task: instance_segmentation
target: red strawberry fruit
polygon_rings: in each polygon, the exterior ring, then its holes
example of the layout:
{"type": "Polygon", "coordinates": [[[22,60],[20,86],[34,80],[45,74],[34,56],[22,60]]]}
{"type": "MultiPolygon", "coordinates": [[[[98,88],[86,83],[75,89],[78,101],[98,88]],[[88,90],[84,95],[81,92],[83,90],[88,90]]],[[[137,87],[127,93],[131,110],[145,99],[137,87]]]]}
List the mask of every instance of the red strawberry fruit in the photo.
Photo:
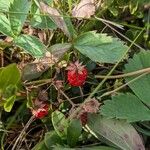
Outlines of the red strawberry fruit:
{"type": "Polygon", "coordinates": [[[79,63],[79,61],[74,62],[76,63],[71,63],[67,68],[68,72],[67,73],[67,78],[70,85],[75,86],[82,86],[84,84],[87,77],[88,72],[87,71],[87,70],[84,65],[81,64],[83,63],[79,63]]]}
{"type": "Polygon", "coordinates": [[[40,119],[44,117],[48,114],[49,109],[49,105],[45,102],[41,101],[40,102],[37,98],[34,102],[34,108],[30,111],[32,111],[33,116],[36,116],[34,117],[40,119]]]}
{"type": "Polygon", "coordinates": [[[32,111],[32,113],[35,117],[36,118],[40,119],[46,116],[48,113],[49,108],[48,105],[46,105],[42,108],[39,108],[35,110],[34,108],[32,111]]]}

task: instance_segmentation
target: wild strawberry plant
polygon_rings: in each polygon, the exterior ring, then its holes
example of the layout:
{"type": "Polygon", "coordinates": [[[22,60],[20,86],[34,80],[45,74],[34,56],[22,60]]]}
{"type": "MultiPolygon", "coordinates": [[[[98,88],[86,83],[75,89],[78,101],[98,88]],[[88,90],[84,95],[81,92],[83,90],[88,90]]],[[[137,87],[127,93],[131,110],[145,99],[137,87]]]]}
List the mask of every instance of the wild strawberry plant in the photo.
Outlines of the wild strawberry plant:
{"type": "Polygon", "coordinates": [[[104,1],[84,0],[70,0],[66,1],[48,0],[41,1],[37,0],[32,1],[26,0],[0,0],[0,58],[1,62],[0,75],[0,137],[1,149],[30,149],[34,150],[61,149],[86,149],[113,150],[117,149],[130,150],[140,150],[149,149],[150,121],[150,96],[149,92],[150,86],[150,40],[149,33],[150,7],[149,1],[134,1],[128,0],[125,2],[121,0],[104,1]]]}

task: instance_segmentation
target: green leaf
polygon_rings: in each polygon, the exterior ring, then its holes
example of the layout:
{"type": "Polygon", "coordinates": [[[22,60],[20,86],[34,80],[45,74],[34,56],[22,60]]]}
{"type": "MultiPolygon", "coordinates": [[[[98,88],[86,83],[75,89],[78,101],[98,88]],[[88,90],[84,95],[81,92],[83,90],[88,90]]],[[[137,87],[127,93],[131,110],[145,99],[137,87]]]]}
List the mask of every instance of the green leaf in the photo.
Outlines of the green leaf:
{"type": "MultiPolygon", "coordinates": [[[[82,150],[118,150],[116,149],[111,147],[103,146],[90,146],[92,147],[88,147],[82,148],[82,150]]],[[[76,149],[76,150],[80,150],[81,149],[76,149]]]]}
{"type": "Polygon", "coordinates": [[[13,96],[12,96],[5,100],[7,101],[4,103],[4,109],[6,112],[10,112],[14,104],[16,97],[14,94],[13,96]]]}
{"type": "Polygon", "coordinates": [[[102,106],[101,107],[100,111],[102,115],[107,116],[109,118],[125,119],[129,122],[133,122],[142,121],[150,120],[150,110],[134,95],[129,93],[127,94],[120,94],[112,97],[112,100],[108,100],[104,101],[104,105],[102,106]]]}
{"type": "Polygon", "coordinates": [[[134,2],[136,3],[131,3],[130,2],[129,7],[130,12],[133,16],[134,12],[135,14],[138,9],[138,2],[134,2]]]}
{"type": "Polygon", "coordinates": [[[42,0],[45,2],[50,5],[53,3],[53,0],[42,0]]]}
{"type": "Polygon", "coordinates": [[[146,2],[148,5],[149,1],[150,0],[132,0],[133,3],[137,3],[138,2],[140,4],[144,5],[146,2]]]}
{"type": "Polygon", "coordinates": [[[54,145],[53,150],[77,150],[72,148],[67,148],[63,146],[57,145],[59,146],[55,146],[54,145]]]}
{"type": "Polygon", "coordinates": [[[52,132],[47,132],[45,135],[44,140],[45,144],[49,150],[54,148],[53,147],[53,146],[59,144],[61,144],[62,146],[63,143],[61,139],[57,134],[55,131],[50,131],[52,132]]]}
{"type": "Polygon", "coordinates": [[[44,142],[44,140],[40,142],[35,145],[32,149],[33,150],[49,150],[46,146],[44,142]]]}
{"type": "MultiPolygon", "coordinates": [[[[150,106],[150,74],[148,74],[144,76],[134,82],[132,82],[129,86],[135,94],[136,95],[146,104],[150,106]]],[[[133,59],[129,59],[128,64],[125,65],[125,68],[124,73],[132,72],[135,71],[150,67],[150,52],[148,51],[143,51],[145,52],[141,52],[135,55],[134,55],[133,59]]],[[[125,78],[125,81],[128,82],[135,78],[137,76],[131,76],[133,77],[129,77],[125,78]]]]}
{"type": "Polygon", "coordinates": [[[0,0],[0,11],[2,12],[10,10],[9,9],[10,4],[10,0],[0,0]]]}
{"type": "Polygon", "coordinates": [[[122,57],[125,52],[127,48],[127,46],[125,46],[123,42],[119,41],[119,39],[111,37],[112,36],[108,36],[105,34],[101,34],[93,32],[87,32],[82,34],[75,40],[74,45],[74,47],[78,50],[84,55],[85,55],[91,59],[91,60],[102,63],[115,63],[122,57]]]}
{"type": "Polygon", "coordinates": [[[6,35],[12,37],[13,37],[13,32],[12,34],[11,26],[9,21],[4,14],[0,13],[0,32],[1,32],[6,35]]]}
{"type": "Polygon", "coordinates": [[[46,48],[42,42],[41,44],[41,41],[37,38],[33,36],[27,35],[21,35],[14,40],[14,41],[16,45],[24,49],[25,51],[26,52],[30,54],[35,57],[43,57],[46,51],[46,48]]]}
{"type": "Polygon", "coordinates": [[[47,16],[46,16],[43,14],[41,14],[39,9],[37,9],[34,16],[33,17],[32,19],[31,17],[31,22],[30,23],[33,27],[43,29],[56,29],[57,27],[55,23],[47,16]]]}
{"type": "Polygon", "coordinates": [[[64,17],[64,20],[66,24],[68,31],[70,35],[70,38],[73,39],[77,37],[77,33],[73,25],[69,16],[65,16],[67,17],[64,17]]]}
{"type": "Polygon", "coordinates": [[[54,56],[54,57],[59,59],[71,48],[71,44],[69,43],[60,43],[53,45],[49,48],[48,47],[48,51],[50,51],[54,56]]]}
{"type": "Polygon", "coordinates": [[[54,146],[54,149],[52,150],[82,150],[80,149],[85,150],[119,150],[114,148],[103,146],[92,146],[80,148],[66,148],[58,146],[54,146]]]}
{"type": "Polygon", "coordinates": [[[17,35],[21,32],[23,25],[27,17],[30,7],[30,2],[27,0],[15,0],[11,3],[9,11],[9,18],[11,26],[12,29],[14,34],[17,35]]]}
{"type": "Polygon", "coordinates": [[[10,65],[9,65],[1,69],[0,74],[0,88],[3,92],[9,85],[17,85],[20,80],[21,77],[20,72],[16,65],[17,64],[12,64],[10,65]]]}
{"type": "Polygon", "coordinates": [[[55,24],[49,17],[45,16],[46,17],[42,16],[43,17],[39,16],[37,17],[36,15],[35,19],[34,17],[30,23],[31,25],[32,26],[36,28],[43,29],[56,29],[57,28],[55,24]]]}
{"type": "Polygon", "coordinates": [[[113,6],[109,7],[108,6],[109,11],[114,15],[112,16],[116,16],[114,17],[118,16],[119,12],[118,13],[118,9],[113,6]]]}
{"type": "Polygon", "coordinates": [[[70,122],[72,123],[70,123],[68,128],[67,129],[67,142],[70,147],[74,147],[76,144],[78,140],[80,135],[81,135],[82,127],[80,120],[76,119],[75,119],[70,122]]]}
{"type": "Polygon", "coordinates": [[[66,118],[65,120],[65,115],[59,111],[58,112],[57,110],[53,112],[52,115],[52,123],[56,132],[62,139],[66,139],[67,133],[68,122],[66,118]]]}
{"type": "Polygon", "coordinates": [[[28,80],[29,81],[37,78],[41,76],[43,72],[44,73],[48,68],[43,68],[45,69],[40,71],[38,70],[37,69],[37,63],[33,63],[35,62],[27,64],[26,65],[23,69],[22,72],[22,80],[24,81],[28,80]],[[32,73],[31,71],[32,69],[32,73]]]}
{"type": "Polygon", "coordinates": [[[107,119],[103,117],[99,114],[93,114],[89,116],[88,126],[91,131],[92,132],[96,135],[98,139],[102,139],[102,137],[106,139],[107,140],[106,142],[105,140],[106,144],[110,144],[110,142],[119,148],[125,150],[135,150],[139,149],[143,150],[145,149],[141,139],[139,135],[135,129],[134,130],[133,126],[128,123],[127,122],[113,119],[107,119]]]}
{"type": "Polygon", "coordinates": [[[49,16],[57,26],[59,28],[65,33],[65,35],[69,37],[70,39],[70,34],[68,30],[67,26],[62,16],[62,14],[60,14],[58,10],[53,7],[51,7],[48,5],[47,5],[41,1],[40,4],[40,9],[44,14],[48,14],[49,16]]]}
{"type": "Polygon", "coordinates": [[[4,99],[5,98],[9,98],[11,96],[16,94],[17,90],[17,86],[15,85],[10,84],[10,85],[7,86],[3,94],[4,99]]]}

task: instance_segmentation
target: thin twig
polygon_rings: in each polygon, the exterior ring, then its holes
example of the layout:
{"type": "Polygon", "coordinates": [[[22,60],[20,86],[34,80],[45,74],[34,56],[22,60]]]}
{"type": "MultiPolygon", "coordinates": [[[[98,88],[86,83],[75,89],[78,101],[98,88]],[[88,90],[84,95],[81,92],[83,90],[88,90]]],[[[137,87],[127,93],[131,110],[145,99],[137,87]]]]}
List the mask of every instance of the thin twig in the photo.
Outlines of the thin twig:
{"type": "Polygon", "coordinates": [[[1,56],[1,67],[5,66],[4,65],[4,54],[3,49],[1,52],[0,50],[1,56]]]}
{"type": "Polygon", "coordinates": [[[114,22],[101,18],[97,18],[95,15],[95,18],[101,21],[101,22],[110,24],[117,27],[118,28],[122,29],[123,30],[124,30],[123,26],[114,22]]]}
{"type": "MultiPolygon", "coordinates": [[[[59,92],[68,100],[70,104],[74,107],[75,105],[67,95],[60,89],[59,88],[59,92]]],[[[53,85],[57,91],[57,89],[56,85],[54,85],[53,83],[53,85]]]]}
{"type": "Polygon", "coordinates": [[[26,130],[34,120],[35,118],[36,117],[32,116],[27,123],[19,135],[12,148],[12,150],[16,150],[15,149],[18,143],[22,138],[24,135],[26,130]]]}
{"type": "MultiPolygon", "coordinates": [[[[118,75],[107,76],[107,78],[108,79],[114,79],[126,77],[134,76],[145,73],[150,73],[150,67],[146,68],[139,70],[127,73],[118,75]]],[[[105,78],[106,76],[102,75],[95,75],[96,78],[105,78]]]]}
{"type": "MultiPolygon", "coordinates": [[[[133,41],[131,40],[127,37],[122,34],[114,28],[107,23],[103,21],[104,24],[117,33],[125,39],[132,43],[133,41]]],[[[134,41],[133,46],[134,45],[139,48],[139,49],[144,50],[141,46],[137,45],[134,41]]],[[[102,20],[95,16],[96,19],[102,21],[102,20]]]]}
{"type": "Polygon", "coordinates": [[[29,85],[38,84],[42,83],[45,84],[50,83],[54,80],[50,79],[43,79],[41,80],[33,81],[24,83],[24,85],[27,85],[25,86],[29,85]],[[44,82],[45,83],[43,83],[43,82],[44,82]]]}
{"type": "Polygon", "coordinates": [[[82,92],[82,88],[83,87],[79,86],[80,93],[82,100],[84,96],[83,90],[82,92]]]}
{"type": "Polygon", "coordinates": [[[142,74],[130,81],[115,89],[111,91],[105,93],[99,97],[97,98],[101,99],[101,98],[112,94],[120,90],[126,86],[130,84],[140,78],[149,73],[147,72],[142,74]]]}

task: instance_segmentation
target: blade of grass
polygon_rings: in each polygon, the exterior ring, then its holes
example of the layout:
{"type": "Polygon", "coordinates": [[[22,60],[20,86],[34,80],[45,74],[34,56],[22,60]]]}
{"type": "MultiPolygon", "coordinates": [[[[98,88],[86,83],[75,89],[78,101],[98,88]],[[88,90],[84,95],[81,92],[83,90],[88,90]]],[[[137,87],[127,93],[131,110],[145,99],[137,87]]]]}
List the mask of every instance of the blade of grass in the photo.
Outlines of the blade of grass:
{"type": "Polygon", "coordinates": [[[103,98],[102,97],[110,95],[120,90],[126,86],[134,82],[140,78],[148,74],[150,72],[145,72],[147,73],[144,73],[138,76],[126,83],[121,86],[120,86],[117,88],[111,91],[109,91],[105,93],[99,97],[97,98],[99,99],[103,98]]]}
{"type": "MultiPolygon", "coordinates": [[[[127,37],[121,33],[113,27],[106,22],[103,21],[104,24],[118,34],[128,41],[132,43],[132,40],[131,40],[127,37]]],[[[143,49],[143,48],[138,45],[134,42],[133,45],[134,45],[140,49],[144,50],[143,49]]],[[[95,16],[96,19],[102,21],[102,20],[95,16]]],[[[143,30],[143,28],[140,29],[143,30]]],[[[145,28],[144,29],[145,31],[145,28]]]]}
{"type": "Polygon", "coordinates": [[[68,0],[69,11],[70,15],[72,11],[72,0],[68,0]]]}
{"type": "MultiPolygon", "coordinates": [[[[22,139],[24,135],[26,130],[35,119],[34,115],[33,117],[32,115],[31,117],[27,123],[24,127],[22,131],[21,132],[13,145],[12,150],[15,150],[19,141],[22,140],[22,139]]],[[[17,147],[17,149],[18,149],[18,148],[17,147]]]]}

